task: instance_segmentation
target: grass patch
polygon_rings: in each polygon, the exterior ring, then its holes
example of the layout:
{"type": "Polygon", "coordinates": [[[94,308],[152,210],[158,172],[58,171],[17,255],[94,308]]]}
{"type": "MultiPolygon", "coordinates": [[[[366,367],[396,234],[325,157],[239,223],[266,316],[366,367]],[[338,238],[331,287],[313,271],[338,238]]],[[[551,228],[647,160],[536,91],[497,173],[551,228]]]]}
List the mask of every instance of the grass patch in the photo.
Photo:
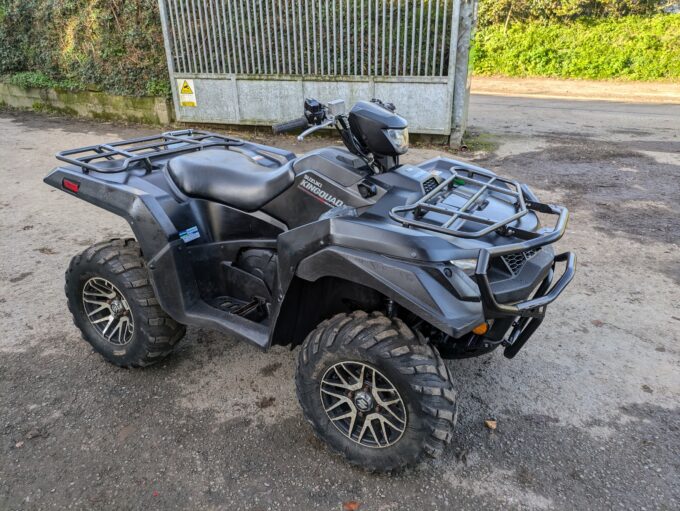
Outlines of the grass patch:
{"type": "Polygon", "coordinates": [[[23,88],[49,88],[73,91],[83,90],[82,85],[73,80],[55,80],[40,72],[29,71],[16,73],[3,77],[5,82],[23,88]]]}
{"type": "Polygon", "coordinates": [[[485,27],[476,33],[472,57],[474,73],[480,75],[500,75],[522,77],[552,77],[557,78],[650,80],[670,80],[680,78],[680,14],[661,14],[653,16],[631,16],[615,19],[583,19],[569,23],[553,23],[527,22],[514,24],[507,29],[497,25],[485,27]]]}
{"type": "Polygon", "coordinates": [[[490,153],[495,151],[501,145],[497,137],[488,133],[480,133],[467,131],[462,142],[462,147],[471,152],[485,152],[490,153]]]}

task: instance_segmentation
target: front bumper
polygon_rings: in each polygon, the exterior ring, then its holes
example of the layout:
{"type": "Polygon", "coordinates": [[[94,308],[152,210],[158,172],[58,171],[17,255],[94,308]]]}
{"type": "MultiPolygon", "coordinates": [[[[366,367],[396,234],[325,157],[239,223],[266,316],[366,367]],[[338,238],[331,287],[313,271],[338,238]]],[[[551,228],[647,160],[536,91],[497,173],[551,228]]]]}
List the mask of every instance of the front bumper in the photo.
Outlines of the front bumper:
{"type": "Polygon", "coordinates": [[[573,252],[565,252],[554,256],[549,272],[530,298],[522,301],[511,303],[499,303],[494,294],[487,274],[491,258],[515,252],[536,249],[555,242],[561,238],[566,229],[569,214],[567,209],[557,206],[542,204],[536,201],[531,204],[532,209],[558,216],[555,227],[527,241],[480,251],[475,276],[479,289],[485,318],[513,318],[512,329],[504,342],[505,348],[504,355],[509,358],[514,357],[540,325],[545,315],[547,306],[556,300],[572,280],[575,274],[576,256],[573,252]],[[556,264],[565,262],[565,268],[559,279],[553,284],[556,264]]]}
{"type": "Polygon", "coordinates": [[[576,255],[572,252],[565,252],[555,256],[550,270],[532,298],[527,300],[509,304],[498,303],[492,291],[491,286],[485,271],[476,273],[476,277],[486,318],[513,317],[536,317],[543,316],[545,307],[556,300],[573,278],[575,273],[576,255]],[[556,283],[552,285],[556,263],[566,261],[566,266],[564,272],[556,283]]]}

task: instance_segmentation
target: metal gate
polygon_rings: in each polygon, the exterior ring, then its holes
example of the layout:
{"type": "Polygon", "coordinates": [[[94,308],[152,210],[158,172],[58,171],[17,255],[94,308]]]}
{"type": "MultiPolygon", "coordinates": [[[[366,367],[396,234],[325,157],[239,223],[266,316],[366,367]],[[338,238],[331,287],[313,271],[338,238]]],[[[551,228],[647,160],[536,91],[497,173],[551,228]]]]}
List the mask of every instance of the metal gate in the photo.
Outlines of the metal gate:
{"type": "Polygon", "coordinates": [[[359,100],[376,97],[395,103],[399,113],[408,119],[411,132],[448,135],[464,120],[467,100],[467,53],[469,46],[469,31],[459,30],[462,6],[473,2],[468,0],[159,0],[176,116],[179,121],[236,124],[266,125],[300,116],[304,97],[314,97],[323,101],[342,98],[350,105],[359,100]]]}

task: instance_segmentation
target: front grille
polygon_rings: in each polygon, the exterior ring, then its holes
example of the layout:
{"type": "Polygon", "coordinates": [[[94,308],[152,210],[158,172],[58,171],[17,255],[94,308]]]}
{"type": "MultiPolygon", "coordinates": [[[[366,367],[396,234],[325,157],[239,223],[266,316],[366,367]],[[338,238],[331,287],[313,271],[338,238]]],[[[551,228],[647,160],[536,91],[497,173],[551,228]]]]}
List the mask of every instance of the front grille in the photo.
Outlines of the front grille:
{"type": "Polygon", "coordinates": [[[506,266],[509,271],[513,276],[518,274],[522,269],[526,262],[537,254],[538,250],[536,249],[531,249],[523,252],[519,252],[502,256],[501,257],[506,266]]]}
{"type": "Polygon", "coordinates": [[[435,178],[433,177],[432,177],[428,179],[422,184],[425,194],[429,193],[436,188],[438,184],[435,178]]]}

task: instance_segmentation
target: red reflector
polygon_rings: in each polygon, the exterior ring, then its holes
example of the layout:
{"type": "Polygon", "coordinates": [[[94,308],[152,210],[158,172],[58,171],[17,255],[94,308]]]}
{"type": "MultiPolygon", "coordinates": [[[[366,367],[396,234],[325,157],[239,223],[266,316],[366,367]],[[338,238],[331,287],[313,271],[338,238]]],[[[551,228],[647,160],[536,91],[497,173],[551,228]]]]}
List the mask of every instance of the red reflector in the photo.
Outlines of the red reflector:
{"type": "Polygon", "coordinates": [[[74,193],[78,193],[80,184],[77,182],[64,178],[62,182],[63,189],[64,188],[74,193]]]}

